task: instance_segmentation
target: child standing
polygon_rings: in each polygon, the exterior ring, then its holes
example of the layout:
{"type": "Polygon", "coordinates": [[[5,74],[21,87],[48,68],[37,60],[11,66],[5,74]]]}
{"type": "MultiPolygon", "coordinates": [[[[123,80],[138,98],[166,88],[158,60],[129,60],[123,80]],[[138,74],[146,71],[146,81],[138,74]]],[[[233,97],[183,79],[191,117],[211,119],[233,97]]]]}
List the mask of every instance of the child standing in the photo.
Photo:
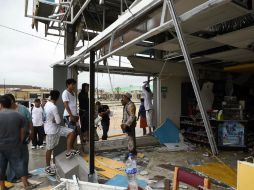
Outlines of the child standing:
{"type": "Polygon", "coordinates": [[[143,130],[143,135],[146,135],[147,122],[146,119],[146,112],[144,104],[144,100],[145,99],[141,98],[141,104],[139,109],[138,116],[137,120],[139,120],[140,117],[140,128],[144,129],[143,130]]]}

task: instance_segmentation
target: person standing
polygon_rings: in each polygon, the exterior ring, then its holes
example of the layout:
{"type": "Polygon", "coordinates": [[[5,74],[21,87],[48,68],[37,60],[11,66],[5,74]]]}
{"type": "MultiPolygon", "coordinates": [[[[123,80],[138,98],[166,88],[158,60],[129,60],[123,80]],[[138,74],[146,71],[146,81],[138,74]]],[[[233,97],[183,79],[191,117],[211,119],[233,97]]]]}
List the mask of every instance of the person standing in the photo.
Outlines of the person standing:
{"type": "Polygon", "coordinates": [[[4,183],[8,163],[15,173],[18,179],[20,177],[25,189],[31,189],[35,187],[33,185],[29,184],[27,176],[26,168],[24,166],[22,156],[24,136],[25,119],[22,115],[15,111],[11,109],[12,104],[12,100],[8,95],[0,96],[0,132],[1,130],[0,137],[0,190],[5,190],[5,181],[4,183]]]}
{"type": "Polygon", "coordinates": [[[89,84],[83,82],[81,91],[78,96],[79,104],[79,114],[81,127],[81,131],[83,138],[84,141],[88,141],[89,137],[89,95],[88,97],[89,89],[89,84]]]}
{"type": "MultiPolygon", "coordinates": [[[[45,121],[45,118],[44,107],[47,102],[47,99],[45,98],[43,98],[41,102],[41,106],[43,110],[43,121],[45,121]]],[[[43,144],[45,147],[46,143],[46,136],[44,128],[44,125],[43,127],[43,134],[44,132],[43,140],[43,144]]]]}
{"type": "Polygon", "coordinates": [[[110,124],[110,120],[109,113],[110,115],[110,110],[108,105],[101,105],[101,102],[98,110],[98,114],[101,118],[102,117],[101,123],[103,130],[102,140],[107,140],[108,136],[108,133],[110,124]]]}
{"type": "Polygon", "coordinates": [[[43,122],[44,112],[42,106],[41,108],[41,103],[40,99],[35,99],[34,103],[34,107],[32,108],[31,109],[31,113],[33,125],[33,129],[34,131],[32,141],[32,149],[36,149],[37,145],[38,147],[38,148],[42,149],[44,148],[43,144],[44,134],[43,122]]]}
{"type": "MultiPolygon", "coordinates": [[[[30,143],[30,139],[32,139],[33,135],[33,131],[32,120],[31,115],[28,109],[24,106],[20,104],[17,104],[15,98],[12,94],[7,94],[7,95],[12,101],[12,109],[16,111],[22,115],[25,119],[24,132],[24,138],[23,143],[21,147],[22,161],[26,176],[30,175],[29,174],[28,171],[29,157],[28,144],[30,143]]],[[[8,181],[12,181],[16,179],[17,176],[14,170],[13,169],[9,169],[8,171],[7,169],[7,179],[8,181]]]]}
{"type": "Polygon", "coordinates": [[[137,155],[136,146],[136,136],[135,132],[136,122],[136,108],[135,104],[131,101],[132,95],[129,93],[127,93],[122,96],[122,98],[121,102],[124,106],[123,113],[123,117],[121,127],[123,131],[123,132],[128,134],[128,149],[129,153],[131,153],[135,155],[137,155]]]}
{"type": "Polygon", "coordinates": [[[143,130],[143,135],[146,135],[146,129],[147,125],[146,116],[146,111],[144,105],[144,100],[145,99],[141,98],[141,103],[138,114],[138,118],[137,121],[138,121],[140,117],[140,128],[144,129],[143,130]]]}
{"type": "MultiPolygon", "coordinates": [[[[80,153],[74,149],[73,145],[76,137],[75,136],[73,129],[68,128],[66,127],[62,127],[60,126],[61,120],[58,111],[57,106],[55,105],[59,98],[60,94],[60,92],[56,90],[52,90],[50,93],[50,101],[47,102],[44,108],[46,117],[45,126],[44,124],[46,136],[46,166],[45,170],[48,175],[55,175],[56,173],[55,169],[51,167],[50,163],[51,159],[51,156],[53,151],[58,144],[59,142],[60,136],[63,136],[67,137],[67,146],[66,159],[69,159],[78,154],[80,153]]],[[[55,162],[55,160],[53,157],[53,162],[55,162]]]]}
{"type": "Polygon", "coordinates": [[[142,89],[144,97],[144,105],[146,112],[146,118],[147,124],[149,128],[149,134],[152,134],[153,122],[153,109],[152,100],[153,94],[150,88],[149,81],[147,81],[142,87],[142,89]]]}
{"type": "Polygon", "coordinates": [[[66,82],[66,88],[63,92],[62,94],[62,98],[64,105],[65,108],[64,113],[64,121],[68,128],[70,128],[74,130],[77,136],[78,132],[77,123],[79,118],[77,112],[77,101],[75,93],[76,85],[76,80],[72,79],[67,79],[66,82]]]}

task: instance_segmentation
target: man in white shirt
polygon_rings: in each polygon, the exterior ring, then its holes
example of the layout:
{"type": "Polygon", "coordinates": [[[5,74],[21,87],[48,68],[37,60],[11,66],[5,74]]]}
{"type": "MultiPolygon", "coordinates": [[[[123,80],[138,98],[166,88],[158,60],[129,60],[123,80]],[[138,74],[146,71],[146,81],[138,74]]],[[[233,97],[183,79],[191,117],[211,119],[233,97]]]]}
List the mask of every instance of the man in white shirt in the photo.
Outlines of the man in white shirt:
{"type": "Polygon", "coordinates": [[[62,98],[64,105],[65,108],[64,113],[64,121],[67,126],[75,131],[76,135],[77,133],[77,128],[76,123],[77,123],[79,119],[77,111],[77,101],[75,93],[76,85],[76,80],[72,79],[67,79],[66,82],[66,89],[62,94],[62,98]]]}
{"type": "Polygon", "coordinates": [[[31,112],[33,127],[34,131],[32,139],[32,149],[41,148],[41,149],[44,148],[43,143],[44,134],[43,121],[43,108],[41,107],[41,103],[40,99],[35,99],[34,103],[34,107],[31,108],[31,112]]]}
{"type": "MultiPolygon", "coordinates": [[[[58,112],[57,106],[55,105],[60,96],[60,92],[56,90],[52,90],[50,93],[50,101],[47,102],[44,108],[46,119],[44,126],[45,131],[46,135],[46,150],[47,148],[46,157],[46,166],[45,171],[50,175],[55,175],[55,169],[50,166],[51,155],[54,148],[58,145],[60,137],[63,136],[67,137],[67,146],[66,159],[70,159],[74,156],[79,154],[79,151],[74,150],[73,144],[74,144],[75,137],[76,137],[72,129],[65,127],[60,127],[61,119],[58,112]]],[[[54,158],[53,161],[54,163],[54,158]]]]}
{"type": "Polygon", "coordinates": [[[149,134],[153,133],[152,132],[153,124],[153,120],[152,115],[153,117],[153,109],[152,100],[153,94],[150,88],[149,81],[147,81],[142,87],[142,89],[144,97],[144,104],[146,112],[146,114],[147,124],[149,128],[149,134]]]}

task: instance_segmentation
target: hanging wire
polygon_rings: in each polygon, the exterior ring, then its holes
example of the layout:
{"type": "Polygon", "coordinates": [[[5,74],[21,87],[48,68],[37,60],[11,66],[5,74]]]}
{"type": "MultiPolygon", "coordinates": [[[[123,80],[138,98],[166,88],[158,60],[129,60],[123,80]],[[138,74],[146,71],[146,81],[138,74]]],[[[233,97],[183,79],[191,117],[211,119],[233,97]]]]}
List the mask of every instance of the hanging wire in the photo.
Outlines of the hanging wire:
{"type": "MultiPolygon", "coordinates": [[[[52,43],[57,44],[58,42],[53,41],[45,38],[43,38],[39,36],[34,35],[20,30],[10,27],[0,24],[0,27],[8,29],[13,31],[27,35],[41,40],[47,41],[52,43]]],[[[58,44],[62,45],[64,44],[60,44],[60,43],[58,44]]]]}
{"type": "Polygon", "coordinates": [[[160,78],[164,70],[165,66],[167,62],[167,60],[165,60],[161,70],[159,74],[158,78],[160,78]]]}

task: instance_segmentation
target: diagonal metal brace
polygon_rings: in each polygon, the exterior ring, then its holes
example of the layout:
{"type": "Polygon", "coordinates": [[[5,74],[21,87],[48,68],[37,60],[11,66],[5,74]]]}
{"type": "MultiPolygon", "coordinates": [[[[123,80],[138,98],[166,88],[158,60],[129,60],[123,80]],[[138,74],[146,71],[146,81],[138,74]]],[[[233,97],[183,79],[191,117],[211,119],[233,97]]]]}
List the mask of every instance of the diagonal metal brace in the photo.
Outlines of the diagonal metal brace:
{"type": "Polygon", "coordinates": [[[185,61],[186,65],[195,94],[198,104],[204,124],[205,128],[208,138],[209,142],[213,155],[217,155],[218,154],[218,150],[210,123],[207,113],[204,107],[204,103],[201,97],[201,94],[200,89],[195,71],[192,62],[190,55],[182,29],[180,23],[178,16],[177,18],[176,10],[174,5],[173,0],[163,0],[167,3],[170,14],[172,18],[177,35],[179,42],[185,61]]]}

